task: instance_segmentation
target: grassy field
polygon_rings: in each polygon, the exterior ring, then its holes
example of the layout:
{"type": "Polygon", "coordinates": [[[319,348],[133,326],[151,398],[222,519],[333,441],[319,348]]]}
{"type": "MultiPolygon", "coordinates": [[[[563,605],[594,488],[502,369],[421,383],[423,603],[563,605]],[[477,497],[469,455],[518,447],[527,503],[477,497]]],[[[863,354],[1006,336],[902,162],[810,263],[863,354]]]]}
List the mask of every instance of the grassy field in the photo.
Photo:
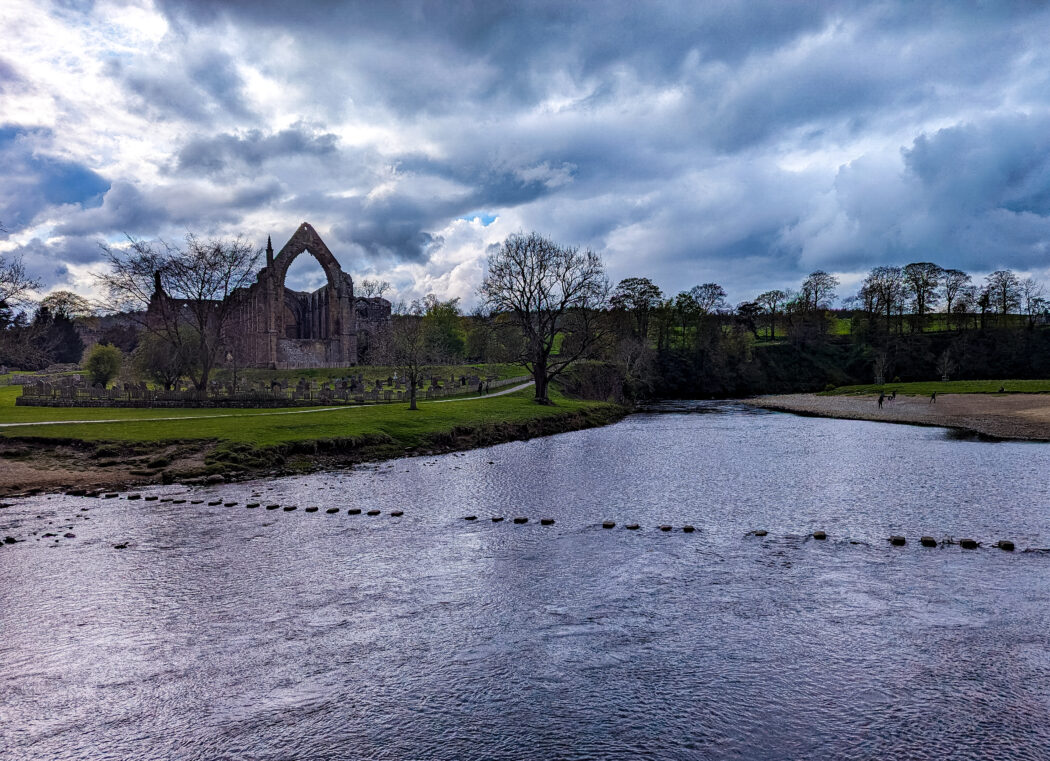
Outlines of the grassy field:
{"type": "MultiPolygon", "coordinates": [[[[274,370],[254,368],[238,368],[237,373],[239,379],[268,382],[275,379],[285,382],[296,382],[301,378],[318,382],[333,380],[360,374],[364,377],[366,384],[370,386],[378,379],[384,380],[395,375],[398,369],[391,366],[356,366],[345,368],[319,368],[274,370]]],[[[482,377],[495,376],[499,379],[510,378],[528,374],[522,366],[508,363],[495,363],[493,364],[451,365],[434,366],[432,374],[438,377],[447,379],[451,374],[458,378],[462,375],[476,374],[482,377]]],[[[228,381],[232,376],[232,371],[228,369],[221,369],[212,374],[214,380],[228,381]]]]}
{"type": "MultiPolygon", "coordinates": [[[[118,423],[75,423],[40,426],[20,426],[0,430],[1,436],[34,437],[96,441],[160,442],[168,441],[209,440],[265,446],[296,441],[339,438],[381,434],[406,447],[418,446],[431,434],[456,428],[524,422],[561,414],[612,406],[554,396],[555,406],[536,405],[532,400],[532,389],[483,400],[420,403],[419,411],[409,411],[406,403],[316,411],[295,410],[293,414],[272,414],[275,410],[179,410],[183,415],[171,417],[201,416],[190,420],[141,420],[145,417],[169,416],[166,410],[134,410],[114,409],[96,410],[99,419],[120,418],[118,423]]],[[[45,408],[24,408],[35,412],[66,413],[71,411],[45,408]]],[[[4,421],[10,408],[2,408],[4,421]]]]}
{"type": "Polygon", "coordinates": [[[895,391],[900,395],[930,396],[934,392],[941,394],[991,394],[998,393],[1000,388],[1004,388],[1007,393],[1050,393],[1050,380],[982,380],[978,381],[930,381],[903,383],[887,383],[880,386],[876,384],[844,386],[823,392],[822,395],[876,395],[883,391],[888,394],[895,391]]]}

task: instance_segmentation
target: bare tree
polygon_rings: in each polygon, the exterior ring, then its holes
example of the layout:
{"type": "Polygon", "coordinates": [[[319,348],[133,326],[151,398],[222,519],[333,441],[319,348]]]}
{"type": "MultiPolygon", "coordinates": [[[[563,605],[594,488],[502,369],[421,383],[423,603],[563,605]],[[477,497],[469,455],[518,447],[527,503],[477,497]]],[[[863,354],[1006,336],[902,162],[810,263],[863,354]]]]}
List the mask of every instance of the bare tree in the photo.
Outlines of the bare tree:
{"type": "Polygon", "coordinates": [[[999,313],[1004,322],[1007,315],[1012,311],[1019,309],[1021,296],[1021,281],[1011,270],[997,270],[986,277],[986,283],[992,308],[999,313]]]}
{"type": "Polygon", "coordinates": [[[375,279],[364,279],[361,283],[361,287],[362,295],[369,298],[378,297],[382,297],[384,293],[388,291],[391,286],[388,281],[375,279]]]}
{"type": "Polygon", "coordinates": [[[585,356],[602,336],[600,311],[606,304],[609,286],[600,257],[592,252],[558,245],[534,232],[527,235],[519,233],[508,237],[498,250],[489,255],[486,274],[478,293],[493,311],[512,313],[524,339],[519,359],[535,378],[535,401],[549,405],[548,387],[551,381],[577,360],[585,356]],[[559,354],[553,354],[559,335],[563,339],[559,354]]]}
{"type": "Polygon", "coordinates": [[[834,291],[839,284],[839,280],[832,275],[822,270],[817,270],[810,274],[804,281],[801,287],[800,294],[805,312],[829,308],[836,297],[834,291]]]}
{"type": "Polygon", "coordinates": [[[971,276],[961,270],[955,269],[942,269],[940,275],[940,283],[945,301],[945,314],[950,321],[953,311],[953,305],[962,293],[962,289],[966,287],[971,280],[971,276]]]}
{"type": "Polygon", "coordinates": [[[1044,297],[1044,288],[1040,283],[1029,276],[1020,283],[1020,299],[1021,307],[1027,317],[1027,328],[1034,328],[1036,315],[1045,310],[1048,303],[1044,297]]]}
{"type": "Polygon", "coordinates": [[[617,310],[621,310],[629,314],[633,319],[633,327],[634,337],[641,341],[646,342],[648,338],[650,317],[653,311],[659,307],[662,299],[662,291],[648,278],[631,277],[620,281],[610,299],[610,308],[617,310]]]}
{"type": "Polygon", "coordinates": [[[112,312],[124,311],[141,316],[134,318],[150,333],[163,339],[184,358],[192,358],[188,373],[198,391],[206,393],[210,374],[223,352],[224,329],[236,305],[237,290],[248,286],[253,280],[261,251],[242,238],[204,240],[189,234],[184,249],[162,242],[158,244],[130,239],[127,248],[101,247],[110,271],[93,275],[107,296],[105,308],[112,312]]]}
{"type": "Polygon", "coordinates": [[[912,308],[916,316],[915,326],[920,333],[925,327],[925,316],[928,310],[935,306],[940,297],[939,290],[939,284],[943,270],[940,266],[929,262],[915,262],[903,267],[902,272],[906,294],[911,298],[912,308]]]}
{"type": "Polygon", "coordinates": [[[417,392],[425,378],[431,371],[433,363],[433,342],[429,340],[428,330],[424,319],[426,310],[424,305],[417,300],[408,305],[401,303],[395,307],[389,333],[389,348],[390,362],[407,384],[409,396],[409,410],[417,410],[417,392]]]}
{"type": "Polygon", "coordinates": [[[0,254],[0,304],[13,309],[27,306],[33,301],[30,297],[31,292],[40,288],[41,282],[27,274],[21,257],[7,258],[0,254]]]}
{"type": "Polygon", "coordinates": [[[692,288],[689,293],[693,300],[700,315],[704,316],[716,313],[727,307],[726,297],[727,293],[718,283],[706,283],[692,288]]]}
{"type": "Polygon", "coordinates": [[[778,289],[768,291],[764,292],[756,297],[755,301],[765,310],[769,317],[769,336],[770,340],[775,340],[775,326],[778,309],[788,298],[788,294],[783,291],[778,289]]]}

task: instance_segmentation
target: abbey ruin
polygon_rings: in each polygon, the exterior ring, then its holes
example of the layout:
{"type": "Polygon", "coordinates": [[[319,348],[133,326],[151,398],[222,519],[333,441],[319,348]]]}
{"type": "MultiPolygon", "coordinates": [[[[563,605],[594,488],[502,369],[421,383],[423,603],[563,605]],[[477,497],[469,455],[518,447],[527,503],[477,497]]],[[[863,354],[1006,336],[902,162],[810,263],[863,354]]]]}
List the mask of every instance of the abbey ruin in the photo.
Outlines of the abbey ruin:
{"type": "MultiPolygon", "coordinates": [[[[317,367],[342,367],[358,364],[378,334],[390,322],[391,304],[387,299],[354,296],[353,279],[344,272],[327,246],[310,224],[304,222],[276,255],[268,238],[265,265],[251,286],[237,289],[228,297],[234,302],[233,310],[223,329],[222,339],[232,363],[238,366],[278,369],[317,367]],[[325,272],[328,284],[311,293],[294,291],[286,287],[285,278],[290,266],[303,252],[313,256],[325,272]]],[[[149,309],[157,309],[158,299],[169,299],[158,282],[149,309]]]]}

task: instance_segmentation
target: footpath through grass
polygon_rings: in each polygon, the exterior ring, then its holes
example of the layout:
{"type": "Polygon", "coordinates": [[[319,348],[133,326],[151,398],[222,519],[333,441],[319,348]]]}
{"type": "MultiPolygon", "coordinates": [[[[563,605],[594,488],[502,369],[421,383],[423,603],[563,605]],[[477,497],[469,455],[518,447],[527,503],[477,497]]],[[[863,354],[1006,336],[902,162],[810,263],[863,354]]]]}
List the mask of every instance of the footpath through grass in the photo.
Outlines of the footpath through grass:
{"type": "Polygon", "coordinates": [[[903,383],[899,382],[892,383],[843,386],[820,393],[827,396],[842,395],[877,395],[881,392],[889,394],[895,391],[899,395],[929,396],[933,393],[942,394],[996,394],[1002,389],[1007,393],[1050,393],[1050,379],[1038,380],[987,380],[965,381],[928,381],[903,383]]]}
{"type": "Polygon", "coordinates": [[[553,394],[554,406],[537,405],[533,400],[533,390],[529,388],[516,393],[492,398],[451,402],[420,402],[418,411],[410,411],[405,403],[311,411],[298,408],[296,414],[274,415],[275,410],[183,410],[188,413],[217,412],[203,419],[146,421],[135,417],[167,415],[168,410],[99,410],[99,419],[120,418],[121,422],[14,427],[0,430],[0,435],[7,437],[33,437],[68,440],[160,443],[174,441],[207,440],[264,447],[296,441],[337,439],[376,435],[388,436],[394,442],[406,448],[424,444],[432,434],[448,432],[454,429],[521,423],[571,413],[607,414],[611,419],[619,409],[615,405],[567,399],[553,394]],[[114,413],[148,413],[134,416],[114,413]],[[237,417],[218,417],[223,414],[237,417]]]}

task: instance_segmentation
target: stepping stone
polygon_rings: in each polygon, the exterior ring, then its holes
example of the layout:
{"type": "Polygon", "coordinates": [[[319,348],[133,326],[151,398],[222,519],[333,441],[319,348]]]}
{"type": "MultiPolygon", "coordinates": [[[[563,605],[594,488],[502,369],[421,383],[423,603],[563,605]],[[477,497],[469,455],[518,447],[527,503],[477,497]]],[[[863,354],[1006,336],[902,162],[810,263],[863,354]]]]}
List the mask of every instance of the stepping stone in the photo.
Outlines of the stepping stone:
{"type": "Polygon", "coordinates": [[[318,507],[315,506],[305,507],[305,512],[309,513],[313,513],[318,511],[318,507]]]}
{"type": "Polygon", "coordinates": [[[104,498],[108,499],[112,498],[116,498],[119,496],[118,493],[105,493],[104,498]]]}
{"type": "Polygon", "coordinates": [[[289,512],[297,510],[297,506],[293,505],[289,505],[291,506],[285,506],[283,509],[284,511],[289,512]]]}
{"type": "Polygon", "coordinates": [[[173,499],[171,504],[183,504],[187,501],[184,499],[173,499]]]}
{"type": "Polygon", "coordinates": [[[638,530],[640,529],[640,525],[636,523],[630,523],[632,524],[627,524],[625,525],[625,529],[630,530],[638,530]]]}
{"type": "Polygon", "coordinates": [[[232,507],[237,505],[238,504],[235,500],[230,502],[225,502],[224,505],[226,507],[232,507]]]}
{"type": "MultiPolygon", "coordinates": [[[[217,506],[222,504],[222,500],[213,500],[208,502],[208,506],[217,506]]],[[[161,500],[164,501],[171,501],[169,500],[161,500]]]]}
{"type": "Polygon", "coordinates": [[[686,525],[682,527],[682,531],[685,533],[692,533],[695,531],[695,527],[691,525],[686,525]]]}
{"type": "Polygon", "coordinates": [[[127,496],[127,500],[132,501],[141,499],[141,495],[139,494],[132,494],[127,496]]]}
{"type": "Polygon", "coordinates": [[[378,515],[382,512],[378,509],[375,509],[367,511],[366,515],[371,516],[376,516],[378,515]]]}
{"type": "Polygon", "coordinates": [[[156,501],[158,500],[158,496],[156,495],[150,495],[144,497],[144,501],[156,501]]]}
{"type": "Polygon", "coordinates": [[[906,537],[899,535],[894,535],[889,538],[890,543],[895,546],[904,546],[906,543],[906,537]]]}
{"type": "Polygon", "coordinates": [[[613,521],[604,521],[602,524],[602,528],[605,529],[611,529],[615,527],[616,523],[613,521]]]}
{"type": "Polygon", "coordinates": [[[464,520],[469,521],[473,521],[477,520],[477,516],[473,515],[467,515],[469,516],[464,516],[464,520]]]}
{"type": "Polygon", "coordinates": [[[350,515],[357,515],[361,514],[362,510],[359,508],[351,508],[347,510],[347,514],[350,515]]]}
{"type": "Polygon", "coordinates": [[[198,499],[194,500],[190,500],[190,504],[201,504],[205,501],[204,500],[198,499]]]}
{"type": "Polygon", "coordinates": [[[972,539],[966,538],[959,541],[960,546],[964,549],[975,549],[980,545],[977,541],[972,539]]]}
{"type": "Polygon", "coordinates": [[[279,504],[268,504],[265,509],[268,510],[275,510],[281,507],[280,506],[279,504]]]}
{"type": "Polygon", "coordinates": [[[390,512],[390,516],[393,517],[400,517],[404,515],[403,511],[399,510],[395,511],[390,512]]]}
{"type": "Polygon", "coordinates": [[[659,529],[664,532],[669,532],[672,530],[672,526],[668,525],[660,525],[659,529]]]}
{"type": "Polygon", "coordinates": [[[552,518],[541,518],[540,523],[545,526],[553,525],[556,521],[552,518]]]}
{"type": "Polygon", "coordinates": [[[827,537],[826,532],[818,530],[818,531],[813,532],[812,537],[817,540],[825,540],[827,537]]]}
{"type": "Polygon", "coordinates": [[[245,507],[250,509],[253,508],[258,508],[261,504],[257,502],[250,502],[245,505],[245,507]]]}
{"type": "Polygon", "coordinates": [[[997,547],[1002,550],[1010,552],[1014,551],[1015,547],[1014,543],[1009,540],[1001,540],[997,543],[997,547]]]}
{"type": "Polygon", "coordinates": [[[516,517],[512,520],[514,524],[519,524],[519,525],[527,523],[529,519],[526,517],[516,517]]]}
{"type": "Polygon", "coordinates": [[[490,520],[494,523],[502,522],[505,518],[501,516],[493,516],[490,520]]]}
{"type": "Polygon", "coordinates": [[[333,507],[326,510],[327,515],[328,514],[334,514],[339,512],[339,508],[337,508],[333,507]]]}
{"type": "Polygon", "coordinates": [[[928,536],[922,536],[919,541],[923,547],[936,547],[938,543],[934,537],[928,536]]]}

